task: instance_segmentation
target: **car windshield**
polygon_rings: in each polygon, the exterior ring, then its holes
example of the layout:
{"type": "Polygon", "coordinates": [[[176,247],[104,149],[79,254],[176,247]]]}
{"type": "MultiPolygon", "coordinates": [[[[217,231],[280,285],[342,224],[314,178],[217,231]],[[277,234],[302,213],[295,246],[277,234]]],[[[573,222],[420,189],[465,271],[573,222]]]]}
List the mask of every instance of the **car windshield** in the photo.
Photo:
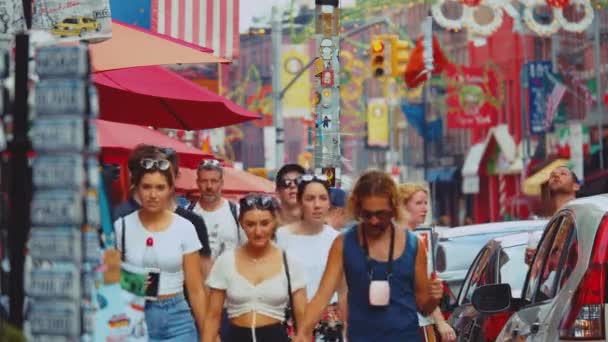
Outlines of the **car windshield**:
{"type": "Polygon", "coordinates": [[[68,19],[64,19],[63,22],[65,24],[78,24],[78,19],[74,18],[66,18],[68,19]]]}
{"type": "Polygon", "coordinates": [[[513,293],[520,293],[523,287],[528,268],[524,261],[526,245],[519,245],[515,246],[509,247],[503,249],[500,258],[500,269],[501,283],[508,283],[511,287],[513,293]]]}
{"type": "Polygon", "coordinates": [[[465,236],[445,241],[440,243],[445,252],[446,262],[446,271],[467,270],[470,266],[480,249],[490,240],[496,237],[495,235],[501,235],[499,234],[481,234],[479,235],[465,236]]]}

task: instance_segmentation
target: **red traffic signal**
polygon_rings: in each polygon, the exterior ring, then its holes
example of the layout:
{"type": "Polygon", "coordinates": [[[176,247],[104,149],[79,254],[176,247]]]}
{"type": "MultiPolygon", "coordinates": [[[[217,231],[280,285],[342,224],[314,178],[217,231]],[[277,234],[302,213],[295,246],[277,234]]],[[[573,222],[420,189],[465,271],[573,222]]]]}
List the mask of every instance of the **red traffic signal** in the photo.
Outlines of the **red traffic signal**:
{"type": "Polygon", "coordinates": [[[384,51],[384,43],[380,40],[373,40],[371,44],[371,49],[372,53],[380,53],[384,51]]]}

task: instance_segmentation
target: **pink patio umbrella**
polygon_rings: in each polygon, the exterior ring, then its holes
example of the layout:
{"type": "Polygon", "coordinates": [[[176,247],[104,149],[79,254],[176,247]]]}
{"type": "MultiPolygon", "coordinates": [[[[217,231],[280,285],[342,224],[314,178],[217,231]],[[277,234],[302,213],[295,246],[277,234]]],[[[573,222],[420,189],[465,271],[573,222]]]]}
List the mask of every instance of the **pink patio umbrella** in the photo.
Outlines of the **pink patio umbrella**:
{"type": "Polygon", "coordinates": [[[105,120],[139,125],[190,130],[222,127],[260,118],[258,114],[251,112],[227,99],[216,94],[160,66],[140,67],[105,71],[95,73],[92,78],[98,89],[100,106],[101,118],[105,120]]]}

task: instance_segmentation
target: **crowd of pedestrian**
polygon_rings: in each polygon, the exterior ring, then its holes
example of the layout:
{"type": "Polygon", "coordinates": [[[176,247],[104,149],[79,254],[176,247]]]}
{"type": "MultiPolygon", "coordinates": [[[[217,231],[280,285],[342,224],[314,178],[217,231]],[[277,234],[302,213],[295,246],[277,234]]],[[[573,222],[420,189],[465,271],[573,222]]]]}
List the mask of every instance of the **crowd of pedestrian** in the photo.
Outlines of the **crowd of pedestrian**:
{"type": "Polygon", "coordinates": [[[177,205],[174,183],[179,174],[179,159],[173,150],[140,144],[132,153],[128,165],[132,185],[129,199],[114,209],[116,241],[125,263],[147,271],[145,317],[149,341],[264,341],[380,341],[455,341],[454,332],[444,320],[438,307],[444,289],[429,267],[427,246],[413,232],[425,219],[428,209],[428,190],[413,184],[398,186],[390,175],[380,171],[369,171],[361,175],[348,196],[343,190],[331,187],[324,176],[309,174],[298,164],[284,165],[276,174],[276,198],[267,194],[248,194],[236,203],[223,197],[224,172],[222,164],[215,160],[203,160],[197,170],[198,197],[183,206],[177,205]]]}

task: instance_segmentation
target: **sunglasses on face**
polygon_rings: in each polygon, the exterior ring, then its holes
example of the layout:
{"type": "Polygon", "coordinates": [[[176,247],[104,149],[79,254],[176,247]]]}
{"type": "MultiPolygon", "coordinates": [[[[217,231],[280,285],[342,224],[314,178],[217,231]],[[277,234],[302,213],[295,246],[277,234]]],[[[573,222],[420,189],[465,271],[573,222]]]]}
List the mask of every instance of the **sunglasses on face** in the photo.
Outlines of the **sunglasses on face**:
{"type": "Polygon", "coordinates": [[[209,159],[205,160],[200,163],[198,168],[199,170],[207,168],[215,168],[217,169],[221,168],[221,164],[220,161],[213,159],[209,159]]]}
{"type": "Polygon", "coordinates": [[[284,188],[297,187],[298,183],[297,179],[293,179],[285,178],[281,180],[280,180],[278,185],[279,185],[280,188],[284,188]]]}
{"type": "Polygon", "coordinates": [[[145,158],[140,161],[140,163],[141,167],[146,170],[157,169],[163,171],[164,171],[168,170],[171,166],[171,164],[168,160],[164,159],[157,159],[145,158]]]}
{"type": "Polygon", "coordinates": [[[393,212],[390,210],[384,210],[374,211],[362,210],[360,214],[360,218],[365,221],[369,221],[373,219],[372,218],[376,217],[379,221],[385,222],[391,220],[393,216],[393,212]]]}
{"type": "Polygon", "coordinates": [[[278,208],[275,201],[272,196],[266,195],[261,195],[257,194],[255,195],[249,195],[245,197],[240,200],[240,206],[242,210],[246,210],[254,208],[257,208],[265,210],[274,210],[278,208]]]}

